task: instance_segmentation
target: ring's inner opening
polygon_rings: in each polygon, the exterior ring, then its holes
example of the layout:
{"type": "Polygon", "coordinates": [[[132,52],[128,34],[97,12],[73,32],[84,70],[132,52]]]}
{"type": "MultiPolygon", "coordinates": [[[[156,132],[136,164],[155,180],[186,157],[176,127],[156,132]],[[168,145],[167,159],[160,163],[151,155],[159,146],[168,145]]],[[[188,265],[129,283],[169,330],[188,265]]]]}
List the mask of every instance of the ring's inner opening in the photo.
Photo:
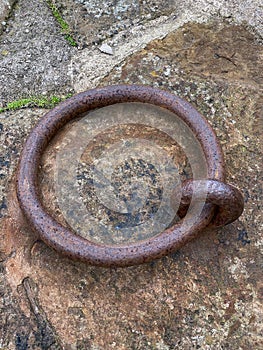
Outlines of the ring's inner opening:
{"type": "Polygon", "coordinates": [[[120,103],[92,111],[62,128],[47,148],[42,158],[41,170],[39,176],[39,183],[42,202],[48,212],[64,226],[87,239],[98,243],[119,245],[144,240],[156,235],[175,224],[179,220],[177,213],[181,198],[181,185],[183,180],[190,178],[206,178],[206,164],[202,150],[192,131],[179,117],[163,108],[143,103],[120,103]]]}

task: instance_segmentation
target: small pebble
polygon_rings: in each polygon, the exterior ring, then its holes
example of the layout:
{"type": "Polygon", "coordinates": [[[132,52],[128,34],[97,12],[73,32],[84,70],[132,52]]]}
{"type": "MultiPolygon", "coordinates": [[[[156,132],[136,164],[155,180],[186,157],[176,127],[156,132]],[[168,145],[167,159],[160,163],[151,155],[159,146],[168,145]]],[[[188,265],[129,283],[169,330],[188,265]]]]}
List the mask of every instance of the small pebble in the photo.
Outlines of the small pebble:
{"type": "Polygon", "coordinates": [[[109,55],[113,55],[114,53],[113,54],[113,49],[107,44],[102,44],[99,48],[100,51],[109,55]]]}

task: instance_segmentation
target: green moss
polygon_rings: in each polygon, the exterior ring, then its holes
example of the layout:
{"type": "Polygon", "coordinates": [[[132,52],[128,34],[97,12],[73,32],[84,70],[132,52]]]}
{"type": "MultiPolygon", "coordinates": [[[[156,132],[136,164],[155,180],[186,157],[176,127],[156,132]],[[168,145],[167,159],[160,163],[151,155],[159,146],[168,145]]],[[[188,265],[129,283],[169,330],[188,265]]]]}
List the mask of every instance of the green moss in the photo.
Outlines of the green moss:
{"type": "Polygon", "coordinates": [[[57,7],[52,0],[46,0],[47,3],[52,12],[53,15],[56,19],[61,28],[62,33],[63,33],[65,38],[71,46],[72,46],[76,47],[77,45],[76,41],[74,39],[71,34],[71,30],[69,25],[62,17],[57,7]]]}
{"type": "Polygon", "coordinates": [[[68,94],[67,96],[63,97],[54,96],[48,97],[43,97],[43,96],[27,98],[13,101],[8,103],[5,107],[1,108],[0,109],[0,113],[7,111],[13,111],[18,109],[32,107],[45,108],[49,109],[54,107],[59,103],[72,96],[72,94],[68,94]]]}

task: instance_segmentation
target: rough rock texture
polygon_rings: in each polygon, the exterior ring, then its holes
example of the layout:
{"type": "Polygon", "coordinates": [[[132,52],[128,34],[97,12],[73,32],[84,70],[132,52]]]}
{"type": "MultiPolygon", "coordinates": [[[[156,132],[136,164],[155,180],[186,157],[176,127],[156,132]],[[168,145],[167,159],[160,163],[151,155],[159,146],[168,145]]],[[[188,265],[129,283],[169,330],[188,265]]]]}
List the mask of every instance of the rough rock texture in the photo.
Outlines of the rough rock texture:
{"type": "Polygon", "coordinates": [[[44,0],[36,1],[23,0],[18,2],[16,8],[13,13],[13,17],[8,23],[0,39],[0,82],[1,86],[0,99],[0,105],[10,101],[32,96],[63,93],[69,92],[70,88],[69,78],[66,68],[70,61],[71,53],[74,52],[74,48],[70,47],[61,34],[56,22],[52,15],[50,10],[44,0]]]}
{"type": "MultiPolygon", "coordinates": [[[[171,91],[191,102],[208,120],[215,130],[223,147],[226,161],[227,180],[240,188],[245,198],[245,211],[238,221],[224,228],[207,232],[173,255],[145,265],[121,269],[109,269],[97,268],[62,257],[39,240],[24,220],[15,197],[15,171],[25,138],[45,110],[30,108],[0,113],[0,349],[112,349],[171,350],[175,349],[234,350],[261,349],[263,344],[262,313],[263,287],[262,282],[262,150],[260,138],[262,134],[262,59],[263,55],[258,17],[263,5],[257,1],[242,1],[234,8],[236,2],[196,1],[195,10],[200,3],[211,10],[202,21],[207,23],[192,23],[191,15],[175,27],[167,26],[168,36],[164,30],[155,36],[144,30],[142,37],[143,48],[136,52],[138,45],[123,55],[121,60],[110,61],[109,69],[91,72],[84,85],[78,84],[79,71],[74,69],[82,65],[84,76],[94,51],[103,63],[106,55],[91,46],[78,50],[69,47],[44,2],[29,2],[21,0],[1,38],[0,51],[13,49],[13,56],[4,55],[1,60],[2,98],[3,103],[28,93],[58,92],[63,93],[74,88],[78,90],[95,84],[132,83],[146,84],[171,91]],[[37,83],[33,73],[30,82],[18,77],[20,51],[22,59],[35,50],[27,65],[32,73],[41,66],[40,57],[48,62],[54,58],[54,66],[49,76],[45,68],[37,83]],[[34,18],[39,17],[30,27],[37,37],[27,40],[27,36],[12,31],[18,18],[21,24],[34,18]],[[244,10],[247,9],[247,22],[240,23],[244,10]],[[44,80],[57,73],[57,85],[51,80],[44,80]],[[230,21],[224,17],[229,11],[235,13],[230,21]],[[41,6],[42,13],[35,13],[36,6],[41,6]],[[41,51],[44,45],[42,40],[47,40],[45,50],[41,51]],[[18,51],[18,40],[24,49],[18,51]],[[15,88],[15,75],[19,84],[15,88]],[[67,57],[61,61],[57,57],[67,57]]],[[[65,2],[65,11],[70,14],[73,8],[87,8],[87,1],[65,2]]],[[[41,184],[47,206],[50,199],[47,192],[48,183],[41,184]]],[[[52,152],[46,154],[46,173],[53,171],[49,168],[52,152]]],[[[156,12],[156,29],[160,23],[161,10],[156,12]]],[[[119,23],[125,20],[121,11],[119,23]]],[[[115,19],[110,11],[109,22],[115,19]]],[[[194,5],[189,0],[186,7],[194,5]]],[[[134,8],[134,1],[127,11],[134,8]]]]}
{"type": "MultiPolygon", "coordinates": [[[[164,37],[169,33],[190,21],[199,23],[216,20],[220,22],[222,18],[229,23],[242,23],[262,35],[263,31],[262,23],[263,8],[261,3],[246,0],[240,1],[236,0],[228,1],[186,0],[160,2],[148,1],[109,1],[106,8],[104,2],[92,1],[69,0],[64,12],[66,17],[78,34],[77,36],[79,44],[84,48],[73,58],[69,73],[72,77],[74,88],[77,92],[96,86],[118,64],[135,52],[145,47],[151,40],[164,37]],[[114,56],[102,55],[98,49],[101,43],[109,44],[114,50],[114,56]],[[76,7],[76,3],[83,4],[76,7]]],[[[61,9],[63,12],[63,2],[56,0],[57,5],[62,4],[61,9]]]]}
{"type": "Polygon", "coordinates": [[[5,20],[6,20],[16,0],[9,0],[11,1],[5,0],[1,0],[0,3],[0,31],[1,31],[3,26],[7,26],[5,25],[7,24],[5,20]]]}

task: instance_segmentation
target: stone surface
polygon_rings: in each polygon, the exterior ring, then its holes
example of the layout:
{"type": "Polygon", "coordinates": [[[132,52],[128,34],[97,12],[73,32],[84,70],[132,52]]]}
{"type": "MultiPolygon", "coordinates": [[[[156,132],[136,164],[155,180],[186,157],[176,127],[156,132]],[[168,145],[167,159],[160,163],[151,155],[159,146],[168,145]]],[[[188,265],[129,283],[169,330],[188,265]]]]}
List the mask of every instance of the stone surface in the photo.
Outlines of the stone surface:
{"type": "MultiPolygon", "coordinates": [[[[214,20],[223,19],[229,23],[245,23],[250,29],[262,35],[263,31],[262,23],[263,11],[262,4],[252,1],[225,1],[187,0],[158,2],[150,1],[117,1],[118,6],[109,4],[107,11],[105,11],[103,2],[91,1],[77,1],[69,0],[64,13],[66,17],[79,35],[79,44],[84,48],[74,58],[70,67],[70,73],[75,91],[79,92],[98,85],[111,71],[114,67],[135,52],[145,47],[151,40],[164,37],[170,32],[191,21],[200,23],[214,20]],[[98,47],[102,43],[108,43],[114,50],[115,55],[109,58],[99,52],[98,47]],[[127,5],[127,14],[128,18],[124,19],[125,13],[122,8],[127,5]],[[87,12],[87,8],[91,9],[91,12],[87,12]],[[96,6],[97,2],[102,5],[96,6]]],[[[62,4],[60,0],[56,0],[57,4],[62,4]]]]}
{"type": "Polygon", "coordinates": [[[74,50],[63,37],[57,24],[51,13],[49,8],[44,0],[36,1],[23,0],[18,2],[12,18],[5,30],[0,39],[0,82],[1,86],[0,99],[0,103],[3,107],[7,102],[31,96],[33,97],[45,94],[66,94],[71,90],[70,85],[70,78],[67,74],[67,65],[69,64],[71,55],[74,50]]]}
{"type": "Polygon", "coordinates": [[[2,31],[2,27],[5,27],[7,23],[6,24],[6,20],[9,15],[11,11],[12,7],[14,4],[16,0],[1,0],[0,3],[0,32],[2,31]]]}
{"type": "MultiPolygon", "coordinates": [[[[224,228],[207,232],[173,255],[145,265],[121,269],[109,269],[97,268],[62,257],[39,240],[24,220],[15,197],[15,172],[24,141],[30,130],[46,110],[30,108],[0,113],[0,349],[89,349],[188,350],[192,349],[217,350],[260,350],[263,343],[262,314],[262,148],[260,138],[262,134],[262,39],[259,34],[261,29],[258,17],[262,7],[258,1],[224,2],[211,1],[179,2],[175,10],[179,18],[185,19],[174,24],[171,19],[160,18],[167,12],[158,4],[159,11],[145,10],[146,16],[150,13],[157,18],[145,22],[146,30],[142,32],[141,43],[128,50],[120,45],[116,60],[110,61],[111,57],[99,52],[95,44],[79,50],[69,48],[44,2],[29,2],[22,0],[1,37],[0,52],[11,46],[16,59],[1,59],[1,79],[6,82],[1,94],[3,103],[28,93],[58,92],[63,93],[74,88],[78,91],[89,86],[120,83],[140,83],[162,88],[177,94],[192,103],[208,120],[215,130],[222,145],[226,161],[227,180],[241,189],[245,199],[245,211],[238,221],[224,228]],[[27,84],[22,78],[16,88],[11,72],[24,71],[19,65],[17,40],[24,46],[23,56],[42,45],[42,38],[47,38],[45,62],[51,60],[57,49],[66,61],[54,59],[54,69],[50,74],[58,73],[59,85],[46,85],[44,74],[37,83],[34,73],[27,84]],[[36,16],[36,7],[44,11],[32,25],[38,36],[28,44],[26,37],[13,32],[18,17],[20,25],[36,16]],[[103,65],[105,55],[109,63],[96,72],[91,64],[93,58],[103,65]],[[82,70],[83,75],[90,74],[83,82],[78,81],[82,70]],[[199,16],[203,16],[200,24],[191,22],[199,16]],[[193,18],[194,9],[201,8],[206,12],[197,12],[193,18]],[[162,23],[169,23],[162,32],[162,23]],[[156,23],[156,33],[151,31],[156,23]],[[225,19],[230,12],[233,17],[225,19]]],[[[70,20],[73,7],[77,9],[87,8],[88,1],[69,1],[61,9],[70,20]]],[[[52,198],[48,195],[53,179],[46,176],[41,185],[46,206],[52,208],[52,198]]],[[[48,174],[52,173],[53,145],[45,155],[43,171],[48,174]]],[[[104,15],[106,33],[115,15],[111,12],[104,15]]],[[[38,52],[28,64],[32,71],[43,51],[38,52]]],[[[76,30],[84,42],[85,37],[76,21],[76,30]]],[[[95,37],[103,25],[103,21],[94,29],[95,37]]],[[[121,11],[119,23],[125,20],[121,11]]],[[[127,11],[135,8],[134,1],[127,11]]],[[[127,45],[134,42],[132,37],[127,45]]]]}

